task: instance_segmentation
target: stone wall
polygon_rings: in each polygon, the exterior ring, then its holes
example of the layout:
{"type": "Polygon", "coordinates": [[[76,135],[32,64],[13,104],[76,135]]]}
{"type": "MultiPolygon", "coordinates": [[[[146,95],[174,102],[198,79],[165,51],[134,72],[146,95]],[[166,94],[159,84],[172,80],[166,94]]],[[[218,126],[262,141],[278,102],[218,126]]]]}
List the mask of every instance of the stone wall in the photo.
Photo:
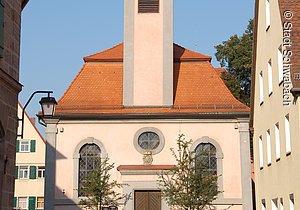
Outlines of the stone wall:
{"type": "Polygon", "coordinates": [[[17,112],[18,94],[21,90],[21,86],[18,81],[19,79],[19,66],[20,44],[21,13],[23,0],[2,0],[4,7],[4,22],[3,51],[0,60],[0,125],[2,131],[0,135],[0,206],[0,210],[11,210],[13,205],[13,197],[15,166],[15,147],[17,127],[17,112]]]}

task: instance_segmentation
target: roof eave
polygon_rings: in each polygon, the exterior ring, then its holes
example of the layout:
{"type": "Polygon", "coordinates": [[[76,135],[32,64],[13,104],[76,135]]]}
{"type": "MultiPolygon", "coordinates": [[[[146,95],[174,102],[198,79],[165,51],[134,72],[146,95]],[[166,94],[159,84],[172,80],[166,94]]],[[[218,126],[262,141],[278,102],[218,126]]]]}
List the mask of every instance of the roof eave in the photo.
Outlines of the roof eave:
{"type": "MultiPolygon", "coordinates": [[[[209,112],[177,113],[124,113],[120,114],[120,113],[115,114],[91,113],[56,113],[53,119],[66,120],[108,120],[131,119],[230,119],[245,118],[249,118],[249,111],[240,111],[238,112],[209,112]]],[[[40,114],[39,117],[43,117],[40,114]]]]}

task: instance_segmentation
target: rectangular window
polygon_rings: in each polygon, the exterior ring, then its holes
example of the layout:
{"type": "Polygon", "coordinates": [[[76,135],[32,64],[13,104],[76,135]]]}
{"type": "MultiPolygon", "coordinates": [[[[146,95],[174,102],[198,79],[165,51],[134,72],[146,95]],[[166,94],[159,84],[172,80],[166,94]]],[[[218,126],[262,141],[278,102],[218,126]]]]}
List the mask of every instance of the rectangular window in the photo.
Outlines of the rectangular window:
{"type": "Polygon", "coordinates": [[[29,171],[28,166],[20,166],[19,169],[19,179],[28,179],[29,173],[29,171]]]}
{"type": "Polygon", "coordinates": [[[268,30],[270,26],[270,18],[271,20],[270,13],[270,0],[265,0],[266,4],[265,7],[266,5],[266,12],[265,10],[266,14],[266,30],[268,30]]]}
{"type": "Polygon", "coordinates": [[[45,167],[43,166],[39,166],[38,169],[38,178],[44,178],[45,176],[45,167]]]}
{"type": "Polygon", "coordinates": [[[271,59],[268,61],[268,82],[269,96],[273,91],[273,77],[272,73],[273,74],[271,59]]]}
{"type": "Polygon", "coordinates": [[[264,92],[263,88],[264,90],[263,81],[263,76],[262,72],[260,72],[259,77],[259,81],[260,87],[259,85],[260,93],[260,103],[263,103],[264,99],[264,92]]]}
{"type": "Polygon", "coordinates": [[[27,210],[28,209],[27,198],[28,197],[19,197],[18,200],[18,209],[27,210]]]}
{"type": "Polygon", "coordinates": [[[30,152],[30,141],[28,140],[20,140],[19,146],[20,148],[19,147],[19,152],[30,152]]]}
{"type": "Polygon", "coordinates": [[[270,131],[269,129],[266,133],[267,152],[267,162],[269,166],[271,163],[271,140],[270,131]]]}
{"type": "Polygon", "coordinates": [[[263,147],[262,136],[260,136],[259,139],[259,154],[260,164],[260,168],[263,168],[263,147]]]}
{"type": "Polygon", "coordinates": [[[278,199],[276,198],[277,199],[272,199],[271,204],[272,202],[272,210],[278,210],[278,199]]]}
{"type": "Polygon", "coordinates": [[[283,80],[283,58],[282,49],[282,45],[280,45],[280,47],[278,49],[278,70],[279,82],[280,84],[283,80]]]}
{"type": "Polygon", "coordinates": [[[291,138],[290,129],[290,125],[289,114],[285,116],[285,130],[286,146],[286,154],[292,153],[291,152],[291,138]]]}
{"type": "Polygon", "coordinates": [[[290,194],[289,196],[289,200],[290,210],[294,210],[294,194],[290,194]]]}
{"type": "Polygon", "coordinates": [[[43,210],[44,208],[44,197],[38,197],[37,200],[37,208],[35,209],[39,210],[43,210]]]}
{"type": "Polygon", "coordinates": [[[138,0],[138,13],[159,13],[159,0],[138,0]]]}
{"type": "Polygon", "coordinates": [[[283,198],[280,198],[280,210],[284,210],[283,202],[283,198]]]}
{"type": "Polygon", "coordinates": [[[276,123],[275,126],[275,142],[276,156],[276,160],[279,160],[280,158],[280,134],[279,127],[279,123],[276,123]]]}
{"type": "Polygon", "coordinates": [[[266,206],[265,199],[262,199],[261,204],[261,208],[262,210],[266,210],[266,206]]]}

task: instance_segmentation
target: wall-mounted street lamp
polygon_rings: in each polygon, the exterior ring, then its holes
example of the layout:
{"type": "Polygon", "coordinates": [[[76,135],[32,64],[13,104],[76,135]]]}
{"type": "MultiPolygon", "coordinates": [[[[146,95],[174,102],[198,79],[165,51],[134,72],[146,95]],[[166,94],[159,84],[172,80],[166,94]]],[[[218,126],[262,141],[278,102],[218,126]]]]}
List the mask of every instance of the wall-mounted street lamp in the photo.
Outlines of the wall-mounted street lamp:
{"type": "Polygon", "coordinates": [[[17,120],[22,123],[21,130],[21,134],[18,134],[17,137],[19,137],[22,139],[23,139],[24,127],[24,120],[25,110],[35,94],[48,94],[48,96],[46,97],[41,98],[41,99],[39,102],[41,106],[42,110],[42,116],[45,117],[52,117],[54,114],[55,110],[55,106],[57,103],[54,97],[50,97],[50,94],[54,92],[52,91],[34,91],[26,103],[22,111],[22,118],[17,120]]]}

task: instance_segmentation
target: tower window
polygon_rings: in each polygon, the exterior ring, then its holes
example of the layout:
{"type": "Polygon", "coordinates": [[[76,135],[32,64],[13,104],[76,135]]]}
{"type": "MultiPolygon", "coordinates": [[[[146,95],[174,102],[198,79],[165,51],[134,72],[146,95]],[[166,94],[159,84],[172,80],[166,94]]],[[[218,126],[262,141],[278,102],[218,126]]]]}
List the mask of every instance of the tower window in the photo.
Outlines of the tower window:
{"type": "Polygon", "coordinates": [[[159,0],[138,0],[138,13],[159,13],[159,0]]]}

